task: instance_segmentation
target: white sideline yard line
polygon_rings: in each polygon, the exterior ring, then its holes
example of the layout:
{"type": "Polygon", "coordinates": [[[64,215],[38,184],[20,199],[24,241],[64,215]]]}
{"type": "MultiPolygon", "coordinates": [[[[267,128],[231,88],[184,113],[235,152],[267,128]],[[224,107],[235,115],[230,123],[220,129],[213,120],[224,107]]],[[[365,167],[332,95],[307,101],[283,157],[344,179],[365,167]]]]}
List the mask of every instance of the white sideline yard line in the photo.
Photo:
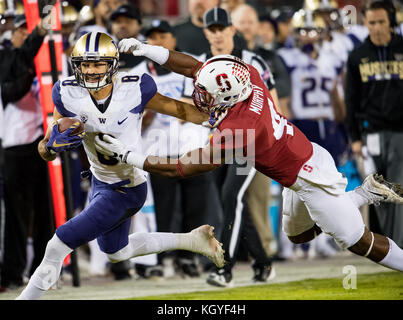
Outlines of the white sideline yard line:
{"type": "MultiPolygon", "coordinates": [[[[160,281],[132,279],[121,281],[115,281],[110,277],[99,278],[83,276],[80,287],[71,287],[71,281],[65,281],[61,288],[49,291],[40,299],[45,300],[103,300],[136,298],[166,294],[219,290],[220,288],[208,285],[205,281],[207,274],[203,274],[200,278],[190,278],[184,279],[177,277],[160,281]]],[[[343,269],[346,265],[354,265],[357,269],[357,275],[382,272],[387,272],[389,270],[366,259],[351,255],[343,254],[327,259],[315,259],[280,262],[275,263],[276,273],[276,278],[267,283],[281,283],[309,279],[332,278],[340,278],[340,286],[342,286],[342,281],[344,276],[343,269]]],[[[242,262],[235,265],[234,272],[234,287],[253,285],[252,280],[253,272],[249,263],[242,262]]],[[[10,300],[15,298],[23,289],[11,290],[0,294],[0,300],[10,300]]]]}

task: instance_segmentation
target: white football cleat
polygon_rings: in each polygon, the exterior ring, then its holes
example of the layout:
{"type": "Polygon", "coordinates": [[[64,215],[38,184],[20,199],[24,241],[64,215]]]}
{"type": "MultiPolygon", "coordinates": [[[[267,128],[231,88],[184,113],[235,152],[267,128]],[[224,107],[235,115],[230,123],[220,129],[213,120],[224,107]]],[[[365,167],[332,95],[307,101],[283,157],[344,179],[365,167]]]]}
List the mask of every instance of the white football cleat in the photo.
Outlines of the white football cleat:
{"type": "Polygon", "coordinates": [[[205,256],[213,261],[218,268],[222,268],[225,264],[224,255],[224,251],[222,248],[222,244],[216,240],[213,230],[214,230],[214,227],[207,225],[203,225],[195,229],[190,232],[191,237],[191,241],[190,248],[191,246],[191,251],[199,253],[205,256]]]}
{"type": "Polygon", "coordinates": [[[370,201],[370,204],[374,204],[379,205],[380,202],[388,202],[400,204],[403,204],[403,190],[402,186],[396,183],[392,183],[385,180],[382,175],[376,174],[371,174],[365,179],[361,187],[366,193],[370,201]]]}

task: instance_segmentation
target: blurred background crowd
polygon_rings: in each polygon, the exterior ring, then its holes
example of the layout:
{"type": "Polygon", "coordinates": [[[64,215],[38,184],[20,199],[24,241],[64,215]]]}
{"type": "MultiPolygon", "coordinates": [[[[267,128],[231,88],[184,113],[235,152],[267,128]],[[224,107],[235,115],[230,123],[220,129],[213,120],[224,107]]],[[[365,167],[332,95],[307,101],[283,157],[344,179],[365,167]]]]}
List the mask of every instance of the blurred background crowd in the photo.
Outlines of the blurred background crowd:
{"type": "MultiPolygon", "coordinates": [[[[367,68],[368,80],[356,75],[350,53],[370,40],[363,10],[370,1],[360,0],[128,0],[71,0],[61,2],[61,14],[63,50],[63,77],[73,75],[68,58],[76,41],[83,34],[94,31],[106,32],[116,40],[133,37],[148,43],[191,54],[202,61],[219,54],[234,54],[257,68],[278,102],[278,110],[305,133],[310,140],[323,146],[331,153],[337,166],[349,179],[348,189],[356,188],[367,174],[378,171],[389,180],[402,183],[401,146],[402,137],[392,135],[403,131],[403,124],[395,125],[396,119],[401,119],[402,111],[383,110],[391,120],[372,125],[362,108],[371,98],[362,93],[358,98],[359,84],[379,78],[385,83],[403,79],[403,48],[400,41],[403,18],[403,2],[386,0],[387,31],[393,29],[392,40],[374,43],[383,61],[396,60],[396,67],[381,67],[363,63],[358,69],[367,68]],[[388,57],[389,44],[397,37],[398,53],[388,57]],[[395,140],[395,149],[388,151],[384,144],[395,140]],[[388,131],[391,135],[376,138],[374,133],[388,131]]],[[[53,234],[55,226],[46,162],[39,158],[36,147],[39,140],[43,137],[40,86],[36,77],[34,60],[47,32],[38,27],[28,34],[23,3],[18,0],[0,0],[0,75],[2,107],[0,121],[2,143],[1,154],[1,184],[0,252],[1,290],[17,288],[23,285],[41,261],[46,244],[53,234]],[[16,60],[8,60],[15,54],[16,60]]],[[[293,245],[281,230],[282,188],[277,182],[255,172],[239,179],[233,166],[229,165],[210,174],[187,179],[172,180],[153,175],[149,176],[149,196],[143,210],[133,218],[133,232],[187,232],[204,223],[213,224],[218,238],[234,242],[233,261],[250,261],[256,273],[256,266],[288,260],[326,258],[341,252],[330,236],[322,234],[308,244],[293,245]]],[[[80,268],[86,268],[91,276],[112,276],[117,280],[139,277],[147,279],[162,279],[176,276],[197,278],[212,270],[212,265],[202,256],[182,251],[137,258],[111,265],[94,241],[79,249],[80,268]]],[[[210,133],[208,129],[161,115],[148,112],[143,117],[144,148],[158,151],[159,155],[176,156],[207,142],[210,133]],[[169,148],[155,140],[152,129],[163,130],[173,142],[169,148]]],[[[151,61],[127,54],[120,54],[120,70],[135,74],[149,73],[156,82],[160,93],[178,99],[190,100],[192,93],[192,81],[168,71],[151,61]]],[[[403,213],[399,206],[388,204],[361,208],[365,223],[374,231],[388,236],[403,248],[403,213]]],[[[69,152],[74,210],[75,214],[85,208],[90,182],[83,173],[89,168],[81,149],[69,152]]],[[[395,93],[386,87],[384,101],[395,93]]],[[[402,100],[393,102],[398,109],[402,100]]],[[[68,263],[63,273],[70,273],[68,263]]]]}

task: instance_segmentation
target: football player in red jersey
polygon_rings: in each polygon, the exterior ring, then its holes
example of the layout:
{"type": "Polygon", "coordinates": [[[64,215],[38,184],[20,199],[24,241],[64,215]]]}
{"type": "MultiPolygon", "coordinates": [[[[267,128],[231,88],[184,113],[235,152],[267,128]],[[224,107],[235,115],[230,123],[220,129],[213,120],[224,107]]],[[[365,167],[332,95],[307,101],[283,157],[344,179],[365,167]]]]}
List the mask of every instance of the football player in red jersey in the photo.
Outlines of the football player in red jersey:
{"type": "Polygon", "coordinates": [[[189,56],[175,51],[164,52],[161,48],[144,44],[134,39],[123,39],[119,45],[121,51],[129,51],[136,55],[143,55],[151,59],[160,61],[163,66],[171,70],[194,78],[194,89],[193,99],[196,106],[206,114],[205,120],[217,129],[207,146],[189,152],[178,159],[170,159],[144,155],[134,150],[128,150],[120,141],[109,136],[104,136],[103,140],[96,139],[97,148],[100,152],[155,174],[160,174],[170,177],[186,177],[210,171],[229,161],[246,161],[258,170],[283,185],[283,229],[293,243],[303,243],[311,240],[322,231],[332,236],[340,247],[394,270],[403,271],[403,250],[391,239],[372,232],[366,228],[358,208],[363,205],[382,201],[403,203],[403,191],[402,186],[385,181],[381,176],[374,174],[367,177],[361,186],[350,192],[344,192],[348,180],[338,172],[330,153],[318,145],[309,141],[299,130],[278,113],[269,92],[255,69],[234,56],[215,56],[203,64],[189,56]]]}

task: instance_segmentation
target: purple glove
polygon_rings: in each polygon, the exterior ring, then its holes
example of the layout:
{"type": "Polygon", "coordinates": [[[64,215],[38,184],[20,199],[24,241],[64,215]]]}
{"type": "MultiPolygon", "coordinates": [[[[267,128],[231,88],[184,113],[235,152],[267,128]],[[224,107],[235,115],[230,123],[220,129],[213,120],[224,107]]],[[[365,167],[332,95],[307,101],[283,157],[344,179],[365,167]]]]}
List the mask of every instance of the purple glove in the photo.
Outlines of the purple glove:
{"type": "Polygon", "coordinates": [[[227,108],[224,110],[220,110],[213,112],[210,113],[210,116],[208,121],[204,121],[202,124],[202,126],[210,128],[216,128],[224,119],[227,116],[228,112],[229,109],[227,108]]]}
{"type": "Polygon", "coordinates": [[[76,129],[80,122],[75,123],[66,130],[60,134],[57,123],[58,122],[54,122],[52,130],[51,135],[48,142],[47,141],[46,147],[50,153],[58,153],[64,151],[73,149],[79,147],[82,142],[85,132],[81,134],[71,136],[70,134],[76,129]]]}

